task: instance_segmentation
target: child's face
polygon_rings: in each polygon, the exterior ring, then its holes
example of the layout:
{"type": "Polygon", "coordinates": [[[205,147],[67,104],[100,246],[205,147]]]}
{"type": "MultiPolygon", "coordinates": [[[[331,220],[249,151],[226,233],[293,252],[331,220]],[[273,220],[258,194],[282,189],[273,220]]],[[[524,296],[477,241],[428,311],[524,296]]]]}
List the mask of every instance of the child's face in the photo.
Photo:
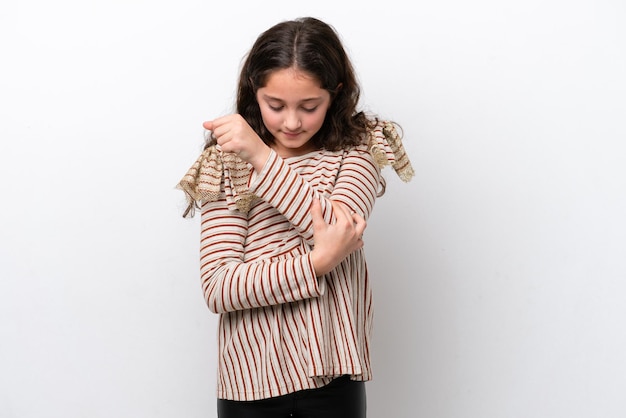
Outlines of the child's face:
{"type": "Polygon", "coordinates": [[[319,82],[307,74],[297,70],[290,68],[276,71],[269,75],[265,86],[258,90],[256,96],[264,124],[274,138],[274,143],[270,146],[282,157],[300,156],[315,149],[310,140],[323,124],[326,113],[331,101],[330,93],[326,90],[321,88],[319,82]]]}

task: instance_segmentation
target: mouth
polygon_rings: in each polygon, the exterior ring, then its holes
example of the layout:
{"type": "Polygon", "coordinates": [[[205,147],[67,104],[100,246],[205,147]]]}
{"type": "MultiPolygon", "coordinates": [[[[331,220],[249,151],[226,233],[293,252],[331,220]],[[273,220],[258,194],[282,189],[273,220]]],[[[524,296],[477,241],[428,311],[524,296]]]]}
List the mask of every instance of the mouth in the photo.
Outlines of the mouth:
{"type": "Polygon", "coordinates": [[[283,135],[286,137],[291,139],[296,138],[302,133],[301,131],[297,132],[294,132],[282,131],[283,135]]]}

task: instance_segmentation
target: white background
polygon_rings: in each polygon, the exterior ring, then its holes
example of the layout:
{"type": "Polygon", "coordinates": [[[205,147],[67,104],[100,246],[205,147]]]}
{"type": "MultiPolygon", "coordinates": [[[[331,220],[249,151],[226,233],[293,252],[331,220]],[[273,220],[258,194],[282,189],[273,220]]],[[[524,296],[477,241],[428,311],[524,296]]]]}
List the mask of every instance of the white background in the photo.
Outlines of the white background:
{"type": "Polygon", "coordinates": [[[259,33],[281,20],[311,14],[336,26],[353,59],[363,86],[363,107],[400,123],[417,177],[404,184],[387,168],[388,192],[378,203],[365,237],[375,293],[374,381],[368,383],[369,417],[484,418],[623,418],[626,414],[626,280],[626,4],[620,0],[430,1],[341,2],[337,1],[212,2],[208,0],[6,1],[0,8],[0,192],[0,418],[145,418],[215,417],[215,316],[205,307],[198,282],[198,219],[183,220],[184,196],[174,187],[202,149],[202,121],[231,111],[240,61],[259,33]]]}

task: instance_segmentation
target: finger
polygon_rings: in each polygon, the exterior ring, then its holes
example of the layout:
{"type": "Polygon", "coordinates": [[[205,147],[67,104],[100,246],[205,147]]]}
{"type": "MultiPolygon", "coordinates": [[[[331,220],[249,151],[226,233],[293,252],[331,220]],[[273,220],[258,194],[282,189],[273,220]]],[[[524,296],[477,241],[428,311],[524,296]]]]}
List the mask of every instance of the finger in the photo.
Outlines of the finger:
{"type": "Polygon", "coordinates": [[[363,216],[357,212],[351,211],[350,214],[351,218],[355,224],[366,222],[363,216]]]}
{"type": "Polygon", "coordinates": [[[354,225],[355,231],[360,238],[361,239],[364,232],[367,226],[367,223],[363,216],[355,212],[352,212],[351,214],[354,225]]]}
{"type": "Polygon", "coordinates": [[[340,202],[336,201],[331,201],[332,206],[335,217],[337,221],[352,222],[352,213],[350,209],[344,204],[340,202]]]}
{"type": "Polygon", "coordinates": [[[348,218],[353,225],[356,225],[360,223],[365,221],[365,220],[362,215],[361,215],[350,208],[346,205],[341,205],[342,209],[344,209],[345,213],[346,213],[348,218]]]}
{"type": "Polygon", "coordinates": [[[217,128],[215,128],[212,132],[217,141],[218,144],[223,145],[230,140],[230,135],[228,135],[228,131],[223,129],[217,128]]]}
{"type": "Polygon", "coordinates": [[[360,238],[361,240],[362,238],[367,226],[367,224],[364,220],[355,224],[355,231],[360,238]]]}
{"type": "MultiPolygon", "coordinates": [[[[218,120],[212,121],[213,125],[213,129],[212,131],[213,135],[217,140],[217,144],[223,145],[227,143],[233,139],[233,133],[230,128],[230,125],[218,120]]],[[[233,149],[229,151],[236,151],[233,149]]]]}
{"type": "Polygon", "coordinates": [[[312,202],[310,210],[312,219],[313,229],[316,230],[325,224],[325,222],[323,218],[320,200],[318,198],[314,198],[312,202]]]}
{"type": "Polygon", "coordinates": [[[224,116],[218,117],[212,120],[203,122],[203,127],[208,130],[214,131],[229,121],[230,115],[226,115],[224,116]]]}

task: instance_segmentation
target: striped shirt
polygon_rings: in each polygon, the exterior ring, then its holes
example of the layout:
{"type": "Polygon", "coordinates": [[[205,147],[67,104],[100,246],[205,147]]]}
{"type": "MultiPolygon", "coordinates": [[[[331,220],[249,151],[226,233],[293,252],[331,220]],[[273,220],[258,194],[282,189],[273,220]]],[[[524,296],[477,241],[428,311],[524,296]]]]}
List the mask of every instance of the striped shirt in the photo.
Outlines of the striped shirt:
{"type": "Polygon", "coordinates": [[[310,207],[314,198],[320,198],[324,218],[328,222],[334,220],[330,200],[342,202],[367,219],[371,213],[381,183],[380,170],[366,145],[343,151],[334,152],[322,150],[284,159],[272,151],[263,169],[250,176],[249,189],[257,198],[248,212],[233,210],[231,190],[227,180],[223,182],[219,199],[202,204],[201,229],[201,282],[206,302],[210,310],[220,315],[218,327],[218,398],[245,401],[278,396],[301,390],[321,387],[338,375],[350,375],[353,380],[371,380],[370,339],[372,324],[372,296],[363,249],[352,253],[330,272],[317,278],[309,254],[314,243],[310,207]]]}

